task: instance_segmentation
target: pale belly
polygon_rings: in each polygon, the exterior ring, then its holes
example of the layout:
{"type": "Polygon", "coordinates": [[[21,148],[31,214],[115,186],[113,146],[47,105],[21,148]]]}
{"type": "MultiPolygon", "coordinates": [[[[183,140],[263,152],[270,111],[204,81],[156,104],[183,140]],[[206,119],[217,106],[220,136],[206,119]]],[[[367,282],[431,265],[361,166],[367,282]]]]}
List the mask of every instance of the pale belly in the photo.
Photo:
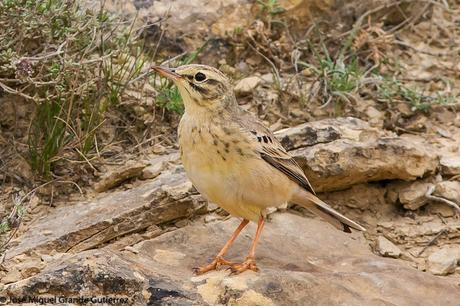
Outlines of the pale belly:
{"type": "Polygon", "coordinates": [[[233,215],[256,221],[266,208],[280,206],[290,199],[297,186],[283,174],[264,161],[255,154],[237,154],[235,148],[229,147],[227,151],[213,144],[212,140],[205,143],[201,138],[190,136],[181,138],[182,162],[189,178],[200,193],[210,201],[215,203],[233,215]]]}

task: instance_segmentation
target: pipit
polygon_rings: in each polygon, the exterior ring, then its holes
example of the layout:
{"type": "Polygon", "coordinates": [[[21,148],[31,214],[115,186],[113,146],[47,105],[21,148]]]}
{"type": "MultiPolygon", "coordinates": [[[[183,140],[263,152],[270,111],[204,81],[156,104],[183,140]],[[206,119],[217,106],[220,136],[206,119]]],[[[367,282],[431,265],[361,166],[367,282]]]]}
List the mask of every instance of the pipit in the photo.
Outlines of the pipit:
{"type": "Polygon", "coordinates": [[[344,232],[351,232],[350,228],[365,231],[363,227],[339,213],[318,198],[301,168],[283,147],[270,130],[263,125],[259,120],[238,105],[230,81],[224,74],[215,68],[203,65],[186,65],[173,69],[156,66],[152,68],[161,75],[170,79],[175,83],[183,99],[185,112],[179,124],[178,133],[181,158],[188,177],[199,192],[208,200],[217,204],[232,215],[242,218],[241,223],[221,250],[210,264],[195,269],[196,274],[200,274],[217,269],[222,265],[228,265],[232,272],[237,274],[249,269],[254,271],[258,271],[255,259],[256,246],[264,226],[267,208],[279,206],[287,202],[292,202],[308,209],[344,232]],[[224,259],[225,253],[249,221],[258,221],[257,230],[249,254],[242,263],[233,263],[224,259]]]}

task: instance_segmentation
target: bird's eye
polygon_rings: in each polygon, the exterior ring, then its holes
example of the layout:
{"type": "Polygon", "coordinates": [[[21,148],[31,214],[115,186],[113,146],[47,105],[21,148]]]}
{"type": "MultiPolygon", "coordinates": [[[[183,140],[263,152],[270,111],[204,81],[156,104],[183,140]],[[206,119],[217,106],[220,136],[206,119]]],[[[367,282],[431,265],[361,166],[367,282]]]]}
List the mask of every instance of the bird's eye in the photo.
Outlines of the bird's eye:
{"type": "Polygon", "coordinates": [[[198,72],[197,74],[196,72],[194,79],[195,77],[195,80],[200,82],[205,80],[206,78],[205,74],[204,74],[200,72],[198,72]]]}

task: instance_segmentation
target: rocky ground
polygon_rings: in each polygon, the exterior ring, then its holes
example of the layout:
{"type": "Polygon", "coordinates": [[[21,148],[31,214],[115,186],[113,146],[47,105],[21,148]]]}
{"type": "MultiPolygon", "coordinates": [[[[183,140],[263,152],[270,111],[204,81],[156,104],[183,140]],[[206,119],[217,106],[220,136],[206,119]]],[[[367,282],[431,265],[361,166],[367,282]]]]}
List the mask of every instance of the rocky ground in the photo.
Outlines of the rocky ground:
{"type": "MultiPolygon", "coordinates": [[[[348,235],[338,231],[299,208],[274,212],[263,235],[258,255],[261,272],[231,276],[224,270],[197,277],[192,274],[193,266],[209,261],[238,222],[201,198],[187,179],[175,153],[164,155],[141,164],[130,164],[107,173],[96,186],[100,193],[92,199],[74,204],[64,203],[46,213],[40,212],[10,243],[3,265],[7,272],[3,277],[4,289],[9,296],[98,294],[128,297],[134,304],[196,304],[267,305],[292,304],[337,305],[346,302],[355,305],[384,304],[405,305],[456,305],[459,295],[460,224],[457,211],[441,199],[460,200],[458,182],[446,178],[459,173],[458,156],[446,162],[435,147],[419,137],[399,136],[371,127],[362,120],[350,117],[318,121],[279,131],[276,136],[288,147],[321,192],[320,197],[365,226],[369,232],[348,235]],[[139,178],[114,190],[110,189],[129,177],[139,178]]],[[[255,228],[251,225],[229,254],[229,258],[241,260],[246,252],[255,228]]],[[[41,207],[38,203],[28,208],[33,212],[41,207]]]]}
{"type": "MultiPolygon", "coordinates": [[[[0,289],[9,298],[21,296],[108,296],[128,299],[134,305],[457,305],[460,295],[460,116],[456,103],[433,105],[427,112],[406,101],[383,102],[366,92],[356,92],[348,102],[324,104],[329,97],[320,93],[306,104],[303,96],[315,90],[316,76],[308,69],[293,75],[289,61],[282,58],[283,37],[269,42],[274,54],[270,57],[280,69],[274,72],[263,58],[249,48],[238,51],[238,40],[227,30],[242,27],[257,31],[250,22],[256,14],[252,1],[208,1],[177,1],[170,7],[166,1],[107,1],[113,11],[131,15],[138,11],[140,24],[154,23],[159,17],[175,16],[166,20],[163,53],[174,54],[199,47],[211,35],[213,52],[204,51],[200,61],[218,66],[237,80],[235,90],[241,105],[257,114],[275,131],[278,138],[296,159],[323,200],[368,229],[365,233],[343,234],[298,206],[283,208],[273,212],[263,234],[257,256],[261,272],[230,276],[226,269],[195,277],[191,268],[211,260],[238,222],[212,203],[206,203],[187,179],[179,160],[174,132],[178,115],[172,115],[157,128],[159,142],[144,142],[140,150],[116,154],[97,169],[95,177],[77,178],[88,183],[64,193],[50,183],[31,193],[18,183],[2,186],[0,215],[22,215],[19,225],[4,236],[9,239],[6,251],[1,256],[0,289]],[[222,59],[228,52],[229,40],[233,45],[233,63],[222,59]],[[13,210],[20,206],[25,210],[21,214],[13,210]]],[[[440,5],[431,6],[429,14],[409,6],[409,25],[394,33],[397,47],[380,49],[372,55],[383,53],[400,67],[395,74],[408,82],[414,82],[430,93],[449,93],[458,100],[460,70],[458,48],[458,7],[454,2],[449,13],[440,5]]],[[[302,20],[319,16],[337,19],[338,27],[389,1],[369,1],[369,8],[336,1],[278,1],[301,29],[302,20]]],[[[247,252],[255,228],[252,224],[236,242],[228,255],[229,259],[242,260],[247,252]]],[[[137,105],[136,112],[145,122],[152,122],[146,103],[137,105]]],[[[25,163],[17,162],[15,172],[22,178],[32,175],[25,163]]],[[[387,22],[397,24],[407,19],[387,12],[387,22]]],[[[153,42],[160,29],[152,26],[145,34],[153,42]]],[[[261,31],[252,35],[264,51],[261,31]]],[[[125,104],[138,103],[129,91],[125,104]]]]}

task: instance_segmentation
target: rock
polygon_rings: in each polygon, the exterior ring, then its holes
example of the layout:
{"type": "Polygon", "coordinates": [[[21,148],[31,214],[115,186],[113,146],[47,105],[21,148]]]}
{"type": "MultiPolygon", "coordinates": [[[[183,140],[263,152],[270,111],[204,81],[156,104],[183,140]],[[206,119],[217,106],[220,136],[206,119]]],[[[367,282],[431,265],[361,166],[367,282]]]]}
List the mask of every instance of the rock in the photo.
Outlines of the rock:
{"type": "MultiPolygon", "coordinates": [[[[418,132],[422,133],[427,131],[427,125],[429,125],[428,119],[424,114],[416,113],[416,114],[410,117],[405,119],[401,119],[400,124],[405,130],[414,132],[418,132]]],[[[413,106],[412,111],[416,110],[413,106]]]]}
{"type": "MultiPolygon", "coordinates": [[[[399,216],[393,217],[391,221],[380,221],[377,227],[377,231],[392,241],[406,251],[407,251],[415,257],[420,257],[419,252],[429,244],[434,238],[438,245],[449,244],[455,244],[460,245],[460,222],[454,218],[449,218],[443,219],[436,216],[426,216],[418,214],[414,218],[399,216]]],[[[427,255],[430,250],[435,248],[434,244],[433,246],[425,250],[427,255]]]]}
{"type": "Polygon", "coordinates": [[[390,179],[413,180],[435,171],[438,165],[437,155],[429,149],[427,145],[419,140],[408,137],[394,137],[392,133],[385,132],[369,126],[366,122],[355,118],[342,118],[329,119],[303,124],[298,126],[278,131],[275,134],[285,148],[291,152],[304,170],[313,186],[317,192],[338,190],[345,189],[356,184],[390,179]],[[401,163],[402,158],[405,162],[401,163]]]}
{"type": "Polygon", "coordinates": [[[36,274],[39,273],[42,268],[43,268],[44,264],[39,258],[29,258],[29,259],[19,264],[15,265],[15,268],[19,269],[23,278],[26,278],[36,274]]]}
{"type": "Polygon", "coordinates": [[[264,74],[260,77],[263,83],[270,85],[274,83],[274,79],[275,77],[273,73],[267,73],[265,74],[264,74]]]}
{"type": "Polygon", "coordinates": [[[156,225],[151,225],[153,226],[149,226],[146,230],[145,233],[141,234],[142,238],[146,239],[150,239],[158,236],[162,234],[163,232],[163,230],[159,227],[156,225]]]}
{"type": "Polygon", "coordinates": [[[368,106],[368,107],[365,113],[369,119],[369,124],[372,126],[377,127],[381,127],[383,126],[383,122],[385,117],[385,113],[376,109],[374,106],[368,106]]]}
{"type": "MultiPolygon", "coordinates": [[[[376,206],[380,209],[387,204],[385,198],[386,189],[382,187],[371,185],[373,184],[357,184],[359,185],[354,185],[350,188],[345,190],[337,191],[323,194],[322,199],[330,205],[345,206],[352,208],[357,208],[361,210],[370,210],[372,206],[376,206]]],[[[390,205],[386,205],[390,207],[391,209],[390,205]]]]}
{"type": "Polygon", "coordinates": [[[431,254],[427,259],[427,263],[428,271],[435,275],[445,275],[450,274],[454,272],[460,260],[460,246],[456,245],[451,247],[445,246],[439,250],[431,254]]]}
{"type": "Polygon", "coordinates": [[[182,168],[164,173],[154,180],[127,191],[119,191],[103,195],[89,202],[78,203],[74,205],[57,208],[48,215],[35,221],[24,235],[11,242],[11,246],[7,254],[7,259],[23,253],[33,251],[44,254],[51,250],[59,252],[77,252],[95,247],[105,242],[146,228],[150,226],[189,216],[207,205],[200,196],[196,195],[182,168]],[[51,235],[41,235],[45,231],[50,231],[51,235]]]}
{"type": "Polygon", "coordinates": [[[234,90],[236,95],[239,96],[245,96],[251,94],[256,87],[261,83],[261,78],[257,76],[253,76],[251,77],[243,78],[235,85],[234,90]]]}
{"type": "Polygon", "coordinates": [[[53,261],[58,260],[64,257],[70,255],[66,253],[56,253],[52,255],[44,254],[43,253],[40,257],[43,262],[48,263],[53,261]]]}
{"type": "Polygon", "coordinates": [[[7,284],[12,283],[19,281],[22,277],[21,273],[16,269],[13,269],[7,273],[6,276],[1,279],[1,281],[3,284],[7,284]]]}
{"type": "MultiPolygon", "coordinates": [[[[257,273],[250,271],[231,277],[226,269],[195,277],[191,268],[210,261],[240,221],[234,218],[207,224],[196,223],[133,246],[138,252],[125,251],[115,252],[108,247],[83,252],[63,261],[55,262],[40,273],[27,279],[5,286],[4,293],[7,297],[44,295],[63,296],[114,296],[125,299],[132,305],[338,305],[457,305],[460,295],[455,280],[447,278],[442,279],[416,270],[399,261],[378,257],[370,251],[361,233],[346,234],[321,221],[302,217],[289,213],[276,213],[266,226],[258,248],[257,259],[261,272],[257,273]],[[417,292],[416,296],[407,292],[417,292]]],[[[235,242],[226,257],[230,260],[242,260],[247,254],[251,237],[243,234],[235,242]]],[[[255,230],[255,224],[251,223],[248,232],[252,236],[255,230]]]]}
{"type": "Polygon", "coordinates": [[[344,189],[356,184],[382,180],[414,180],[425,175],[435,172],[438,165],[437,155],[428,148],[426,144],[408,138],[390,137],[383,137],[376,140],[363,141],[357,141],[346,139],[339,139],[329,143],[319,144],[312,147],[300,148],[290,152],[302,168],[316,191],[320,192],[344,189]]]}
{"type": "Polygon", "coordinates": [[[433,194],[453,201],[459,204],[460,206],[460,182],[458,181],[444,181],[436,184],[436,186],[435,190],[433,194]]]}
{"type": "Polygon", "coordinates": [[[207,212],[213,212],[219,209],[220,208],[217,204],[210,202],[208,202],[207,212]]]}
{"type": "Polygon", "coordinates": [[[349,117],[341,118],[326,119],[302,124],[275,132],[276,136],[287,150],[292,150],[308,146],[312,146],[321,143],[328,143],[340,139],[347,139],[359,141],[361,139],[376,139],[380,136],[386,135],[385,133],[374,128],[370,127],[368,123],[357,118],[349,117]]]}
{"type": "Polygon", "coordinates": [[[431,214],[436,214],[441,216],[445,218],[451,217],[455,216],[456,212],[456,210],[452,207],[443,203],[437,202],[433,202],[435,203],[430,203],[428,207],[429,210],[427,211],[431,214]]]}
{"type": "Polygon", "coordinates": [[[150,165],[163,164],[176,164],[180,163],[180,154],[177,152],[172,152],[172,153],[160,155],[154,155],[154,157],[149,159],[149,163],[150,165]]]}
{"type": "Polygon", "coordinates": [[[164,168],[164,163],[157,163],[153,165],[151,165],[146,167],[142,170],[141,179],[152,179],[158,176],[164,168]]]}
{"type": "Polygon", "coordinates": [[[207,223],[215,222],[215,221],[223,219],[222,218],[222,217],[218,215],[214,214],[209,214],[204,217],[204,222],[207,223]]]}
{"type": "Polygon", "coordinates": [[[119,185],[124,181],[131,178],[140,176],[142,172],[146,165],[144,163],[132,161],[128,161],[125,166],[121,166],[112,171],[109,172],[102,177],[99,182],[94,185],[94,189],[98,192],[103,192],[108,190],[119,185]]]}
{"type": "Polygon", "coordinates": [[[178,228],[183,227],[189,224],[190,223],[189,220],[185,219],[182,219],[177,221],[173,224],[178,228]]]}
{"type": "Polygon", "coordinates": [[[417,181],[412,183],[403,183],[401,188],[399,190],[399,200],[401,204],[403,204],[404,208],[408,209],[415,210],[422,206],[426,204],[428,200],[425,195],[429,187],[433,185],[433,184],[421,181],[417,181]]]}
{"type": "Polygon", "coordinates": [[[8,289],[4,293],[8,294],[10,289],[9,297],[49,295],[56,293],[61,297],[95,296],[100,295],[112,295],[130,302],[115,303],[118,304],[135,304],[139,305],[138,300],[144,300],[141,289],[143,282],[147,280],[138,272],[130,268],[128,264],[115,253],[96,250],[82,253],[66,260],[57,263],[49,270],[31,278],[15,283],[8,289]],[[31,280],[33,280],[34,287],[27,287],[31,280]]]}
{"type": "Polygon", "coordinates": [[[132,253],[137,254],[139,253],[139,251],[131,246],[126,246],[125,245],[124,250],[132,252],[132,253]]]}
{"type": "Polygon", "coordinates": [[[400,257],[401,253],[402,253],[400,249],[394,244],[386,238],[382,236],[377,237],[376,246],[376,251],[381,255],[385,257],[389,257],[396,258],[400,257]]]}

